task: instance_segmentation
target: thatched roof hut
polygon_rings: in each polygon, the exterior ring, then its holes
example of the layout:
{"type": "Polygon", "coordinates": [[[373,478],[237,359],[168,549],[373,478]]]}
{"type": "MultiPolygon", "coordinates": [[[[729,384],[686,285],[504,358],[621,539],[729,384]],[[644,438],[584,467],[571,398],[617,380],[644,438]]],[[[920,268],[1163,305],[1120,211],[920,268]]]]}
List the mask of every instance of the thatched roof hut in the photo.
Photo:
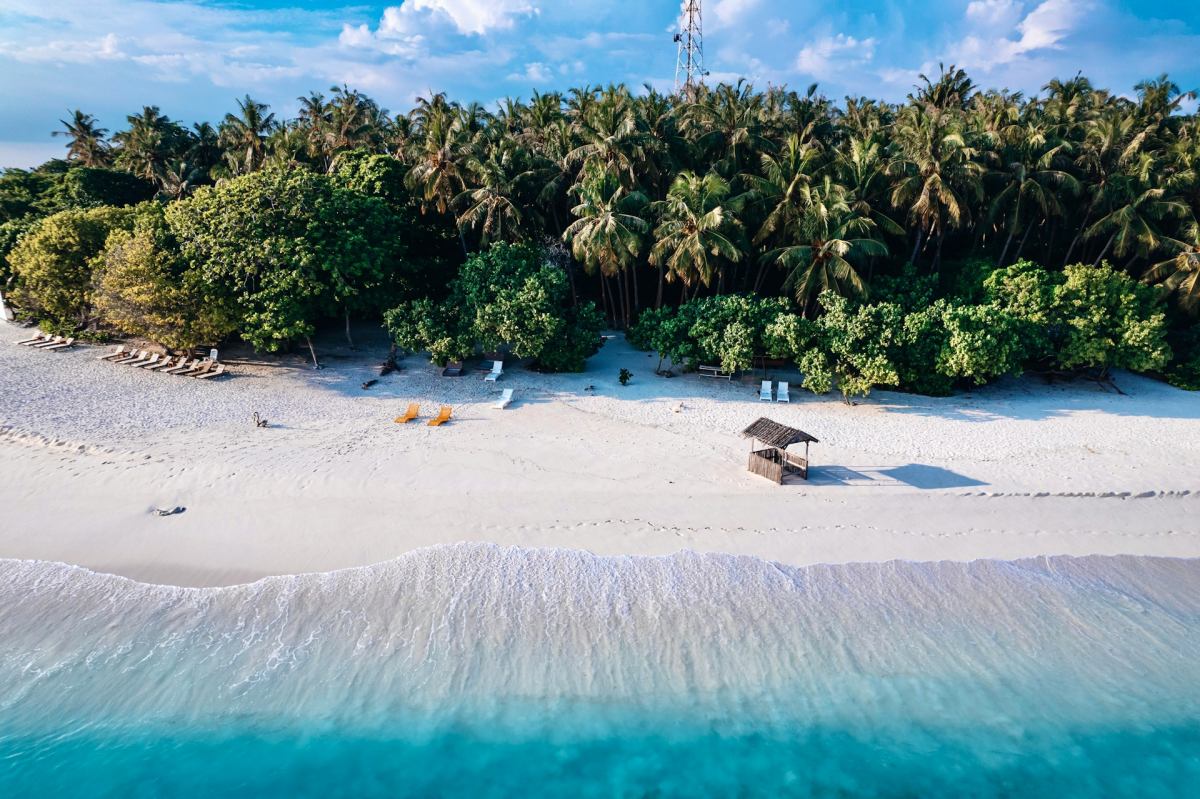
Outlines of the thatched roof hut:
{"type": "Polygon", "coordinates": [[[804,479],[808,479],[808,448],[810,443],[819,443],[818,439],[807,433],[763,417],[748,426],[742,433],[743,437],[752,439],[748,470],[781,484],[786,473],[797,473],[804,479]],[[802,442],[805,446],[805,453],[803,457],[787,452],[787,447],[802,442]],[[761,442],[766,446],[756,450],[756,442],[761,442]]]}

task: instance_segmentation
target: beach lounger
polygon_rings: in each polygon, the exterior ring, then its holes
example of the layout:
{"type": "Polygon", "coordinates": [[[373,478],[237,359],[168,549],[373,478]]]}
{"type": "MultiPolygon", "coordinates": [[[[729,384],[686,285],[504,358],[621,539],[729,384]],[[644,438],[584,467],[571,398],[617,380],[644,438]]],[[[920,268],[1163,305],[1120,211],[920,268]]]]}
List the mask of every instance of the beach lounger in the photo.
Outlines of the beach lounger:
{"type": "Polygon", "coordinates": [[[493,408],[498,409],[504,409],[512,402],[514,391],[512,388],[505,388],[499,399],[494,403],[493,408]]]}
{"type": "Polygon", "coordinates": [[[121,345],[114,351],[98,357],[99,360],[112,360],[123,357],[128,356],[130,352],[125,345],[121,345]]]}
{"type": "Polygon", "coordinates": [[[785,381],[779,381],[776,398],[777,402],[790,403],[789,387],[789,383],[785,381]]]}
{"type": "Polygon", "coordinates": [[[156,354],[152,354],[148,359],[131,363],[130,365],[139,368],[148,368],[152,369],[162,364],[161,363],[167,356],[156,354]]]}
{"type": "Polygon", "coordinates": [[[404,424],[409,422],[417,418],[419,414],[419,405],[416,403],[410,403],[404,415],[396,417],[394,420],[395,423],[404,424]]]}
{"type": "Polygon", "coordinates": [[[201,359],[188,359],[187,356],[183,356],[182,361],[179,365],[161,370],[163,373],[172,374],[176,374],[194,369],[199,367],[201,363],[201,359]]]}
{"type": "Polygon", "coordinates": [[[149,371],[162,371],[166,369],[181,365],[187,361],[186,356],[172,357],[168,355],[163,357],[157,364],[150,365],[142,367],[149,371]]]}
{"type": "Polygon", "coordinates": [[[225,373],[225,365],[220,363],[214,363],[210,369],[197,374],[191,375],[199,379],[207,379],[215,377],[225,373]]]}
{"type": "Polygon", "coordinates": [[[194,377],[206,373],[211,370],[212,370],[216,363],[208,359],[203,359],[195,368],[177,373],[185,376],[194,377]]]}
{"type": "Polygon", "coordinates": [[[56,345],[65,341],[66,339],[61,336],[56,336],[42,340],[44,341],[31,344],[30,346],[34,348],[44,349],[56,345]]]}
{"type": "Polygon", "coordinates": [[[772,393],[772,381],[768,380],[761,381],[760,394],[760,401],[771,402],[773,398],[772,393]]]}
{"type": "Polygon", "coordinates": [[[442,370],[442,376],[453,377],[458,377],[463,375],[463,362],[451,362],[442,370]]]}
{"type": "Polygon", "coordinates": [[[429,426],[439,426],[450,420],[452,414],[452,410],[450,406],[441,406],[437,417],[430,420],[427,424],[429,426]]]}
{"type": "Polygon", "coordinates": [[[495,382],[503,373],[503,361],[499,360],[494,360],[491,371],[483,378],[487,382],[495,382]]]}
{"type": "Polygon", "coordinates": [[[160,357],[158,354],[147,350],[148,351],[144,351],[143,357],[131,361],[125,362],[127,366],[135,367],[139,367],[147,365],[151,363],[156,363],[160,357]]]}
{"type": "Polygon", "coordinates": [[[142,350],[132,350],[127,355],[113,360],[112,363],[125,364],[145,358],[149,355],[148,351],[142,350]]]}
{"type": "Polygon", "coordinates": [[[61,342],[42,347],[42,349],[49,350],[58,350],[72,347],[75,343],[76,339],[72,337],[68,337],[61,342]]]}
{"type": "Polygon", "coordinates": [[[18,345],[30,346],[38,344],[45,343],[51,339],[52,337],[39,331],[33,336],[34,337],[23,340],[14,343],[18,345]]]}

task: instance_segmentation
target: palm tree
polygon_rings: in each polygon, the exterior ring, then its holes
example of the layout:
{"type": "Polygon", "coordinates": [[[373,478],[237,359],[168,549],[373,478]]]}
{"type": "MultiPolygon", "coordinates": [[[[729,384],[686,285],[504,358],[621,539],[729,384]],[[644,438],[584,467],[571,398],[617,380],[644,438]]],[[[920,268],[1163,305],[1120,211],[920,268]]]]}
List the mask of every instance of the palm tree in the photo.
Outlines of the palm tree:
{"type": "MultiPolygon", "coordinates": [[[[816,176],[819,154],[815,146],[801,142],[797,135],[791,135],[777,154],[765,153],[761,156],[761,174],[747,177],[751,190],[747,197],[766,206],[769,210],[753,239],[754,244],[759,245],[778,240],[783,240],[794,234],[798,223],[805,210],[800,203],[804,191],[816,176]]],[[[763,259],[753,286],[756,292],[760,288],[767,262],[763,259]]]]}
{"type": "Polygon", "coordinates": [[[647,166],[649,140],[638,119],[632,99],[624,88],[611,87],[600,96],[598,101],[588,106],[589,110],[576,120],[575,131],[583,143],[568,154],[568,162],[575,165],[593,162],[599,163],[620,179],[627,189],[637,185],[639,172],[647,166]]]}
{"type": "Polygon", "coordinates": [[[185,130],[160,112],[158,106],[145,106],[139,114],[128,116],[129,129],[115,134],[113,138],[121,147],[116,164],[137,176],[150,181],[161,187],[169,165],[186,146],[190,146],[190,139],[185,130]]]}
{"type": "Polygon", "coordinates": [[[413,164],[406,178],[409,187],[417,196],[423,212],[433,207],[440,214],[446,214],[449,207],[465,186],[465,163],[467,155],[466,143],[450,106],[446,105],[444,95],[435,95],[430,99],[421,98],[413,113],[419,138],[414,149],[413,164]]]}
{"type": "Polygon", "coordinates": [[[1009,137],[1018,141],[1004,151],[1002,168],[992,172],[989,176],[998,179],[1000,188],[993,198],[987,216],[989,223],[1003,218],[1007,236],[997,266],[1004,266],[1014,235],[1025,229],[1013,260],[1018,260],[1034,224],[1063,216],[1062,194],[1078,195],[1081,187],[1078,180],[1067,171],[1058,167],[1069,151],[1069,144],[1049,139],[1043,129],[1032,125],[1014,125],[1009,137]]]}
{"type": "Polygon", "coordinates": [[[850,192],[827,175],[818,182],[800,187],[797,192],[796,203],[801,215],[790,222],[790,238],[797,243],[780,246],[764,254],[763,260],[789,270],[784,285],[793,291],[796,300],[806,314],[822,291],[830,289],[844,295],[866,295],[867,287],[853,262],[863,258],[887,256],[887,245],[878,238],[878,229],[874,221],[857,206],[850,192]]]}
{"type": "Polygon", "coordinates": [[[1163,230],[1161,222],[1166,219],[1185,220],[1192,214],[1187,204],[1175,197],[1169,196],[1163,188],[1141,188],[1136,181],[1126,177],[1118,182],[1119,188],[1112,193],[1121,195],[1121,199],[1114,203],[1111,211],[1091,226],[1083,235],[1086,240],[1109,232],[1109,236],[1094,263],[1098,265],[1111,250],[1116,257],[1132,256],[1131,260],[1148,257],[1161,250],[1176,253],[1188,249],[1187,243],[1173,237],[1163,230]]]}
{"type": "MultiPolygon", "coordinates": [[[[910,261],[915,265],[925,236],[936,236],[937,249],[933,264],[936,271],[940,261],[943,241],[948,230],[962,227],[970,219],[971,203],[982,198],[981,175],[984,167],[976,161],[977,150],[967,144],[958,115],[932,105],[909,105],[896,124],[894,145],[896,152],[887,168],[893,178],[892,205],[907,210],[909,218],[916,226],[916,240],[910,261]]],[[[962,88],[940,89],[935,86],[929,91],[932,98],[948,103],[962,88]]]]}
{"type": "Polygon", "coordinates": [[[1173,293],[1181,310],[1193,317],[1200,314],[1200,227],[1194,219],[1187,227],[1184,234],[1189,242],[1187,249],[1178,253],[1175,257],[1155,264],[1147,270],[1145,277],[1146,281],[1160,285],[1169,293],[1173,293]]]}
{"type": "MultiPolygon", "coordinates": [[[[562,239],[571,244],[573,255],[589,273],[598,270],[604,278],[626,272],[635,263],[641,252],[645,233],[649,230],[649,224],[640,214],[649,201],[640,192],[628,192],[614,176],[598,165],[593,165],[570,191],[580,199],[571,212],[577,219],[565,230],[562,239]]],[[[626,325],[631,321],[627,290],[624,306],[626,325]]],[[[661,305],[662,284],[660,279],[657,305],[661,305]]],[[[636,292],[636,279],[625,280],[626,287],[633,282],[636,292]]],[[[635,295],[634,312],[638,304],[635,295]]]]}
{"type": "Polygon", "coordinates": [[[734,213],[735,209],[726,204],[730,194],[729,183],[712,171],[702,177],[686,170],[680,174],[671,185],[666,200],[655,204],[661,220],[655,231],[656,242],[650,254],[651,264],[665,267],[667,280],[679,279],[686,287],[693,287],[693,297],[701,285],[709,287],[716,276],[723,275],[722,262],[738,263],[742,257],[742,251],[737,242],[743,226],[734,213]]]}
{"type": "Polygon", "coordinates": [[[751,85],[740,79],[736,87],[724,84],[709,92],[702,92],[697,102],[690,106],[686,115],[687,129],[695,135],[695,144],[703,152],[711,153],[715,159],[714,168],[729,180],[739,172],[751,153],[770,149],[772,145],[763,132],[763,95],[755,93],[751,85]]]}
{"type": "Polygon", "coordinates": [[[471,179],[470,184],[455,198],[454,203],[464,209],[458,217],[459,228],[479,228],[481,247],[498,240],[517,241],[526,238],[527,232],[522,226],[526,218],[521,209],[527,206],[522,200],[523,190],[535,173],[529,167],[527,153],[510,139],[501,138],[487,147],[486,157],[471,156],[464,166],[471,179]]]}
{"type": "Polygon", "coordinates": [[[86,167],[104,167],[110,165],[112,160],[111,151],[105,141],[108,131],[98,126],[97,120],[92,116],[77,109],[72,112],[70,120],[59,120],[66,130],[52,132],[54,136],[65,136],[69,138],[67,160],[76,162],[86,167]]]}
{"type": "Polygon", "coordinates": [[[274,113],[268,113],[269,106],[255,101],[247,95],[238,101],[239,114],[227,113],[220,127],[221,146],[225,149],[228,162],[234,174],[248,174],[261,168],[266,154],[266,139],[275,126],[274,113]]]}

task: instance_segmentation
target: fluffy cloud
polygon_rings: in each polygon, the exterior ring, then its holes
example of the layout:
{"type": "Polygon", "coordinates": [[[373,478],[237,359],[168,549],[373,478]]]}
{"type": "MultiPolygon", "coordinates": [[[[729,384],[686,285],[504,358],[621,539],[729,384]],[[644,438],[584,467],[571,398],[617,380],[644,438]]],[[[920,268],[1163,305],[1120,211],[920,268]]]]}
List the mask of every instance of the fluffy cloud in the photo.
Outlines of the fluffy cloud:
{"type": "Polygon", "coordinates": [[[999,65],[1008,64],[1039,51],[1059,48],[1091,10],[1092,3],[1079,0],[1044,0],[1025,13],[1024,5],[1013,0],[976,0],[968,5],[965,17],[969,33],[950,51],[951,59],[965,68],[992,69],[999,65]]]}
{"type": "Polygon", "coordinates": [[[876,40],[872,38],[860,40],[842,33],[832,36],[826,36],[804,46],[797,55],[794,66],[799,72],[824,80],[835,76],[838,72],[853,68],[859,68],[872,60],[876,45],[876,40]]]}
{"type": "Polygon", "coordinates": [[[429,24],[449,23],[461,34],[482,35],[494,30],[506,30],[513,27],[517,19],[537,15],[539,11],[538,4],[530,0],[409,0],[401,5],[386,8],[377,34],[382,38],[417,35],[429,24]]]}

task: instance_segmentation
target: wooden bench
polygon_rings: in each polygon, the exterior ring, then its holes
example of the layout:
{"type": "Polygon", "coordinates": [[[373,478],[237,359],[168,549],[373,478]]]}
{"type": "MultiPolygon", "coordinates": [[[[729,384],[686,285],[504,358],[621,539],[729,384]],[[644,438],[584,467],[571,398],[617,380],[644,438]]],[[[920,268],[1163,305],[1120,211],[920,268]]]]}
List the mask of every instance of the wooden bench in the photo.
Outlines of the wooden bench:
{"type": "Polygon", "coordinates": [[[732,381],[733,373],[721,371],[720,366],[702,365],[697,368],[699,376],[704,377],[724,379],[732,381]]]}

